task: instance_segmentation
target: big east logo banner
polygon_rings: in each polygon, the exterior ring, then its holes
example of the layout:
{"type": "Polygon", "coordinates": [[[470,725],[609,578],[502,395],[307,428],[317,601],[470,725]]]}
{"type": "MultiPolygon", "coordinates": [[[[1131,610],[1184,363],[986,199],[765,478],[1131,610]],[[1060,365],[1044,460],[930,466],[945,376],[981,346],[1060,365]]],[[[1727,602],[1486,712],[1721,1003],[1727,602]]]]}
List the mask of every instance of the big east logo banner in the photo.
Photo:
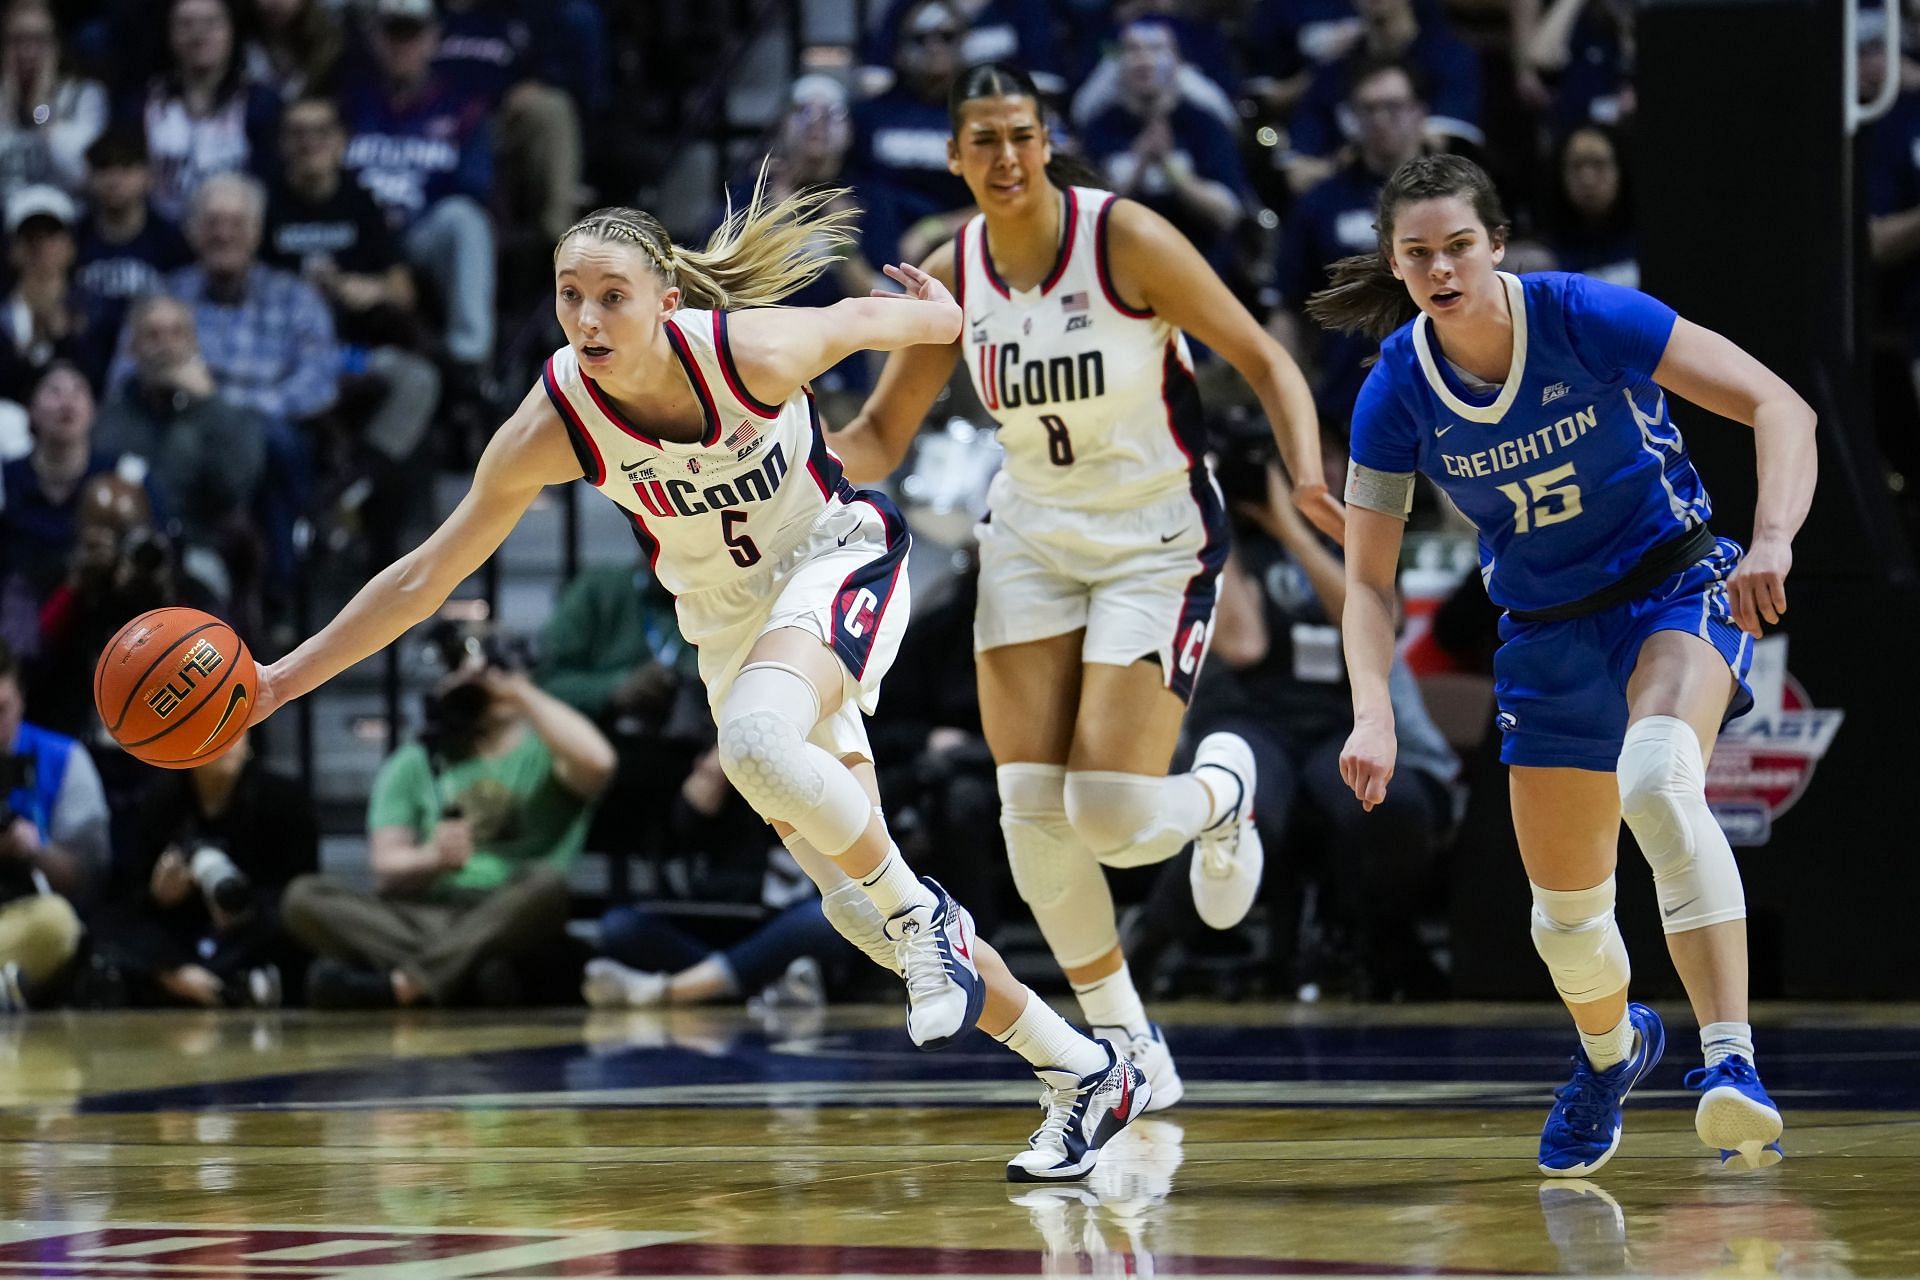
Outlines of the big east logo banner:
{"type": "Polygon", "coordinates": [[[1749,682],[1755,694],[1755,708],[1723,729],[1709,764],[1706,791],[1708,803],[1732,845],[1757,846],[1768,842],[1774,820],[1789,810],[1810,785],[1818,761],[1825,755],[1844,719],[1843,709],[1815,707],[1805,688],[1786,670],[1787,636],[1777,635],[1756,642],[1749,682]]]}

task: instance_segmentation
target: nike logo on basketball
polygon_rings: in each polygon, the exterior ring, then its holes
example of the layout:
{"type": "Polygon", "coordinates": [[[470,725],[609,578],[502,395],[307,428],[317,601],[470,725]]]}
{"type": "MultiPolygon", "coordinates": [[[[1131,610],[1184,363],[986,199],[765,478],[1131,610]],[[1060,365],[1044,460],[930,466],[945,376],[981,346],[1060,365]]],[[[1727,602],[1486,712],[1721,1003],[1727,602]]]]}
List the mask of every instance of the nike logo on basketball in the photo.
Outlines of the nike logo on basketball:
{"type": "Polygon", "coordinates": [[[205,751],[226,727],[234,715],[239,706],[247,701],[249,695],[245,686],[236,683],[230,693],[227,705],[213,728],[196,750],[195,755],[205,751]]]}

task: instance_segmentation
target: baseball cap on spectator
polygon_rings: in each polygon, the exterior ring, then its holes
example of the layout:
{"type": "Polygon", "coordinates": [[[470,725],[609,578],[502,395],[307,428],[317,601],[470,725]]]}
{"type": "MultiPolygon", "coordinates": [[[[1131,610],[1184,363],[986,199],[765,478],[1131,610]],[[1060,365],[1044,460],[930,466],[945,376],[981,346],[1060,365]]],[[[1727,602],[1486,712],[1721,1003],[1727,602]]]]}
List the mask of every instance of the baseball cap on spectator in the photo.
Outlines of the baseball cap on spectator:
{"type": "Polygon", "coordinates": [[[78,213],[75,203],[66,193],[55,187],[43,184],[35,184],[18,189],[8,197],[5,207],[5,226],[9,235],[17,235],[25,224],[35,219],[50,218],[64,228],[71,228],[77,220],[78,213]]]}

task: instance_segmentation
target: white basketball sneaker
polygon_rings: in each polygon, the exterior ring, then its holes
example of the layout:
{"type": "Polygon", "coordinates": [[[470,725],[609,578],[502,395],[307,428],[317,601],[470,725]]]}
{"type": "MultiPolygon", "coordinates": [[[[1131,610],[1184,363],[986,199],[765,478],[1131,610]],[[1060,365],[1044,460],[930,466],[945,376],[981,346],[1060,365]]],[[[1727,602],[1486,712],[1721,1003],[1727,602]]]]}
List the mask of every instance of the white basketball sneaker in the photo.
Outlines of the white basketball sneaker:
{"type": "Polygon", "coordinates": [[[934,894],[934,904],[901,910],[886,922],[886,935],[895,945],[898,970],[905,974],[908,991],[908,1031],[915,1044],[927,1051],[945,1047],[978,1021],[987,990],[973,959],[974,929],[971,915],[954,901],[935,880],[922,876],[922,883],[934,894]]]}
{"type": "Polygon", "coordinates": [[[666,1004],[669,981],[667,974],[636,970],[607,957],[597,957],[587,963],[583,974],[582,995],[589,1007],[599,1009],[636,1008],[657,1007],[666,1004]]]}
{"type": "Polygon", "coordinates": [[[1007,1180],[1013,1182],[1069,1180],[1084,1177],[1096,1164],[1102,1147],[1148,1109],[1152,1088],[1140,1068],[1120,1055],[1110,1042],[1102,1042],[1109,1055],[1108,1066],[1078,1079],[1069,1072],[1043,1069],[1035,1073],[1047,1087],[1039,1100],[1045,1117],[1041,1126],[1029,1137],[1029,1149],[1016,1155],[1007,1165],[1007,1180]]]}
{"type": "Polygon", "coordinates": [[[1110,1041],[1131,1061],[1142,1069],[1151,1087],[1152,1097],[1145,1111],[1156,1112],[1169,1108],[1179,1101],[1184,1093],[1184,1086],[1158,1025],[1150,1022],[1146,1033],[1130,1034],[1124,1027],[1094,1027],[1091,1031],[1092,1038],[1110,1041]]]}
{"type": "Polygon", "coordinates": [[[1198,746],[1192,772],[1211,771],[1205,781],[1211,789],[1227,788],[1231,804],[1224,816],[1195,837],[1190,872],[1190,883],[1196,909],[1202,920],[1214,929],[1229,929],[1245,918],[1258,892],[1264,864],[1263,844],[1254,822],[1255,759],[1247,742],[1236,734],[1220,732],[1207,735],[1198,746]]]}

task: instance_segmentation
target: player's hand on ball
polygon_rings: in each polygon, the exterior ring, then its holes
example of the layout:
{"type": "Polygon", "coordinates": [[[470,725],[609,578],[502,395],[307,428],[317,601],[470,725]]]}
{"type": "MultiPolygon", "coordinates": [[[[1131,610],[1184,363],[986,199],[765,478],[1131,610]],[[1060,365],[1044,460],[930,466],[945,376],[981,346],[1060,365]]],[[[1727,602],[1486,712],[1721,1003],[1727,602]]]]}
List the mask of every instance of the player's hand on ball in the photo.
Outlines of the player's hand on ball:
{"type": "Polygon", "coordinates": [[[1791,545],[1781,540],[1759,539],[1746,553],[1727,583],[1728,601],[1734,621],[1744,631],[1758,639],[1763,634],[1762,623],[1777,625],[1788,608],[1784,584],[1792,563],[1791,545]]]}
{"type": "Polygon", "coordinates": [[[1393,727],[1372,722],[1357,722],[1341,753],[1340,768],[1343,781],[1353,790],[1365,810],[1369,811],[1384,800],[1388,783],[1393,776],[1397,751],[1397,743],[1393,727]]]}
{"type": "Polygon", "coordinates": [[[909,299],[952,303],[954,300],[949,290],[937,279],[908,263],[884,266],[884,273],[902,286],[904,293],[876,289],[872,291],[874,297],[891,298],[905,297],[909,299]]]}

